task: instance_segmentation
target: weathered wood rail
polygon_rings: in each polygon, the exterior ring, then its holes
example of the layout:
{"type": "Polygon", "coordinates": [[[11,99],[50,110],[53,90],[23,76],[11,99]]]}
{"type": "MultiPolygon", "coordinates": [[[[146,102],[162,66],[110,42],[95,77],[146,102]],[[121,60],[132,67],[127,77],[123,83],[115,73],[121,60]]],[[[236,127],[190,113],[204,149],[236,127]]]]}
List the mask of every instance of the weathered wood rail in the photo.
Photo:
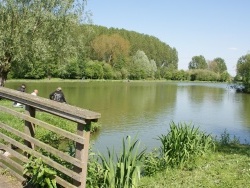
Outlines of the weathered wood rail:
{"type": "Polygon", "coordinates": [[[89,127],[91,126],[91,122],[95,122],[102,116],[98,113],[62,103],[59,103],[45,98],[2,87],[0,87],[0,98],[18,102],[25,105],[25,112],[20,112],[16,110],[2,106],[0,106],[0,111],[7,113],[24,120],[24,127],[23,131],[18,130],[4,123],[0,119],[0,138],[5,141],[0,143],[0,148],[10,153],[12,157],[6,157],[0,154],[0,165],[4,168],[8,168],[16,177],[22,181],[24,180],[22,173],[24,168],[20,163],[15,160],[16,158],[24,164],[28,162],[27,154],[36,157],[41,157],[44,163],[53,168],[72,178],[72,182],[69,182],[58,176],[56,178],[57,183],[64,187],[70,188],[73,187],[85,188],[86,184],[87,167],[90,132],[89,127]],[[55,133],[72,140],[75,144],[76,151],[74,157],[55,148],[35,138],[35,126],[40,126],[55,133]],[[47,122],[43,122],[35,117],[37,109],[44,113],[48,113],[71,121],[76,123],[76,132],[72,133],[58,127],[47,122]],[[73,165],[74,166],[73,170],[67,168],[39,152],[36,148],[40,148],[61,159],[73,165]],[[24,142],[19,142],[5,134],[6,131],[20,138],[24,142]],[[11,144],[19,148],[22,152],[12,149],[11,144]]]}

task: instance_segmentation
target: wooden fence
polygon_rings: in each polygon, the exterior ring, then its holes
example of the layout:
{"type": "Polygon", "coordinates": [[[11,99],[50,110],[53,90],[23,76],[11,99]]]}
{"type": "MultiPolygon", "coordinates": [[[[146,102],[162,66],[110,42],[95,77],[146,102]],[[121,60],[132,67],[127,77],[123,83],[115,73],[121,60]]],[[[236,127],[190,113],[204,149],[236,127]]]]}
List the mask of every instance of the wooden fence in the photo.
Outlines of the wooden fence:
{"type": "Polygon", "coordinates": [[[37,96],[6,88],[0,86],[0,98],[18,102],[25,105],[25,111],[21,112],[12,108],[0,106],[0,110],[1,112],[10,114],[24,121],[24,127],[23,131],[16,129],[11,125],[8,125],[0,120],[0,137],[2,140],[0,143],[0,149],[4,150],[10,153],[12,157],[7,157],[1,154],[0,155],[0,165],[4,168],[8,168],[12,174],[22,181],[24,180],[22,173],[24,168],[23,165],[29,161],[26,154],[42,159],[45,164],[59,171],[72,179],[72,181],[68,181],[56,175],[56,179],[57,183],[64,187],[70,188],[73,187],[85,188],[86,184],[87,165],[90,134],[89,126],[91,126],[91,122],[95,122],[102,116],[98,113],[94,112],[66,104],[57,102],[37,96]],[[51,146],[35,138],[35,134],[36,126],[39,126],[73,141],[76,149],[74,157],[51,146]],[[35,117],[36,113],[36,109],[43,113],[47,113],[75,122],[75,133],[69,132],[59,127],[40,120],[35,117]],[[47,156],[43,155],[37,148],[39,148],[73,165],[74,169],[69,169],[57,162],[47,156]],[[21,139],[21,142],[17,141],[19,139],[14,139],[6,134],[6,132],[10,133],[21,139]],[[10,145],[17,147],[18,151],[14,149],[10,145]],[[17,158],[21,163],[16,160],[17,158]]]}

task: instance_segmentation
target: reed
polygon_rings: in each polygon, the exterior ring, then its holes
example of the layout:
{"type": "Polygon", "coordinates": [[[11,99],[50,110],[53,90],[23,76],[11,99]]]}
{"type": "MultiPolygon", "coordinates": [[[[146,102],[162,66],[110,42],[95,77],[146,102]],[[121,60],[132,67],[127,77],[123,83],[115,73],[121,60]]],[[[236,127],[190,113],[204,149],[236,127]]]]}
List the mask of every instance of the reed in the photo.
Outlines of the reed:
{"type": "Polygon", "coordinates": [[[212,136],[203,132],[198,129],[200,128],[195,128],[194,125],[183,123],[179,123],[177,124],[171,121],[170,126],[170,131],[165,135],[163,134],[157,138],[161,141],[160,154],[161,156],[166,158],[167,157],[169,165],[172,167],[184,167],[188,162],[193,161],[194,161],[196,157],[204,154],[214,148],[214,142],[212,136]]]}
{"type": "Polygon", "coordinates": [[[108,150],[108,156],[106,157],[101,154],[99,154],[100,160],[101,158],[101,163],[104,170],[104,174],[103,185],[102,187],[117,188],[117,187],[124,188],[133,188],[138,186],[140,178],[141,170],[141,162],[143,157],[145,153],[145,149],[140,152],[138,151],[139,147],[139,143],[138,140],[131,140],[130,136],[127,136],[126,139],[123,139],[122,150],[121,154],[119,156],[114,154],[114,150],[110,151],[110,149],[106,149],[108,150]]]}

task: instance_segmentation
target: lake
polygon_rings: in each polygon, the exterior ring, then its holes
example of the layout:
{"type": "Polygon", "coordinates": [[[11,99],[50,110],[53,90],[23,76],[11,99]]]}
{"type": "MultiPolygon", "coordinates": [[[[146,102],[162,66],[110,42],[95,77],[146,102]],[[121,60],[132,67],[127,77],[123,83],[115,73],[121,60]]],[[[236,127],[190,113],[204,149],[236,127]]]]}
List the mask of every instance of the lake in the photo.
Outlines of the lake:
{"type": "MultiPolygon", "coordinates": [[[[35,89],[39,89],[39,96],[47,98],[58,86],[62,87],[64,93],[69,104],[101,113],[101,117],[99,120],[102,126],[101,130],[96,134],[91,137],[93,145],[93,149],[101,152],[106,151],[106,147],[118,149],[122,144],[122,139],[129,135],[139,139],[142,147],[146,147],[151,150],[161,144],[156,138],[162,134],[167,134],[170,122],[181,123],[188,123],[200,128],[200,130],[218,137],[226,130],[232,138],[235,136],[240,139],[241,143],[249,143],[250,139],[250,94],[236,93],[228,88],[226,83],[173,82],[163,81],[150,82],[142,81],[134,82],[110,81],[90,82],[86,81],[68,82],[64,81],[60,82],[51,82],[26,82],[27,92],[31,93],[35,89]]],[[[14,89],[18,88],[21,82],[7,82],[6,87],[14,89]]]]}

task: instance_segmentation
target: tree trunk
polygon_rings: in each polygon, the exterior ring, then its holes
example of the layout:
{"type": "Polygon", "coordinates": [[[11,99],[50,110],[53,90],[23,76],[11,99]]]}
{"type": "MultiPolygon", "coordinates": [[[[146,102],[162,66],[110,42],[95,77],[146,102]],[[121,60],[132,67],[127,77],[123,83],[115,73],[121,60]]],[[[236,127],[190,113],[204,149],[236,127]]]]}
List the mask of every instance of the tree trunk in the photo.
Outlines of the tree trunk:
{"type": "Polygon", "coordinates": [[[7,81],[7,76],[10,70],[11,66],[11,59],[12,59],[11,55],[7,52],[5,52],[5,56],[2,60],[1,58],[2,61],[0,61],[0,87],[4,87],[5,83],[6,79],[7,81]]]}
{"type": "Polygon", "coordinates": [[[0,72],[0,87],[4,87],[6,79],[7,79],[7,76],[8,72],[0,72]]]}

